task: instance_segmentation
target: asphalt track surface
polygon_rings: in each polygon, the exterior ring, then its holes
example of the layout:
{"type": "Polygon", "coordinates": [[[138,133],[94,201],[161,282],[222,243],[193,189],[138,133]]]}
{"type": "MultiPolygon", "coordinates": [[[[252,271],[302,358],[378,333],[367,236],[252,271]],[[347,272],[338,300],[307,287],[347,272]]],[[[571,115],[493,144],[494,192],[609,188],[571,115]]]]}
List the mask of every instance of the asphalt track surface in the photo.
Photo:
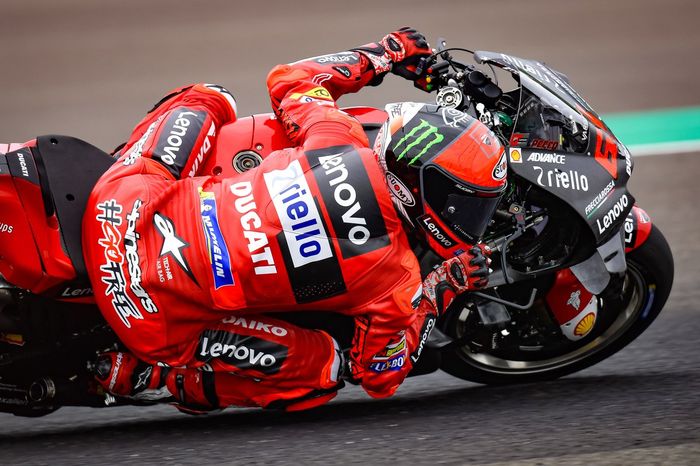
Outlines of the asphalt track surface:
{"type": "MultiPolygon", "coordinates": [[[[599,365],[563,379],[546,383],[494,388],[470,384],[440,373],[408,380],[394,398],[376,402],[352,386],[326,407],[294,415],[254,410],[231,410],[207,417],[187,417],[168,407],[95,409],[66,408],[42,419],[26,419],[0,414],[0,464],[214,464],[558,464],[649,464],[700,465],[700,286],[700,226],[695,200],[700,199],[700,159],[697,153],[637,158],[630,189],[670,241],[676,262],[676,282],[666,308],[650,329],[628,348],[599,365]]],[[[48,1],[4,0],[0,5],[0,137],[1,142],[21,141],[46,132],[79,136],[107,149],[121,141],[141,114],[166,90],[186,82],[205,81],[222,83],[237,95],[241,115],[268,110],[263,79],[271,65],[342,49],[372,40],[399,25],[414,24],[432,38],[441,35],[467,48],[498,50],[545,61],[568,74],[581,93],[602,113],[700,104],[697,82],[700,5],[691,0],[570,2],[494,0],[487,2],[353,2],[351,6],[325,2],[259,2],[245,6],[234,2],[48,1]]],[[[345,99],[344,105],[377,104],[393,100],[427,99],[397,78],[389,78],[384,86],[345,99]]]]}

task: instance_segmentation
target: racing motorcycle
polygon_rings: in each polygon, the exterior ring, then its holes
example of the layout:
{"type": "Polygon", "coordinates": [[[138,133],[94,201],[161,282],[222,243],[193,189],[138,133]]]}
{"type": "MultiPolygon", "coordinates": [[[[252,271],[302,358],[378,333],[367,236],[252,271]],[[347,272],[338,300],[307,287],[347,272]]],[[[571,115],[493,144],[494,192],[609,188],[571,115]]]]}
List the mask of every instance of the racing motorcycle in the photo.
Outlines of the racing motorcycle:
{"type": "MultiPolygon", "coordinates": [[[[541,381],[574,373],[611,356],[639,336],[659,314],[671,291],[674,269],[672,254],[663,235],[626,188],[634,166],[630,153],[572,86],[565,75],[540,62],[504,54],[447,47],[441,39],[438,51],[419,66],[426,76],[417,83],[424,90],[436,93],[435,111],[449,125],[466,113],[486,124],[505,148],[505,158],[497,170],[507,171],[507,189],[481,240],[493,249],[489,288],[460,295],[436,324],[411,375],[421,375],[441,369],[456,377],[488,385],[541,381]],[[473,63],[465,63],[454,58],[458,52],[471,55],[473,63]]],[[[99,352],[122,347],[91,299],[92,292],[84,270],[79,269],[75,284],[40,297],[0,280],[0,411],[26,416],[41,416],[67,405],[97,407],[144,402],[112,397],[93,381],[93,362],[99,352]]],[[[82,140],[63,136],[41,136],[32,149],[41,153],[47,182],[55,200],[55,213],[64,233],[64,246],[72,257],[80,256],[80,223],[88,195],[101,174],[114,162],[114,158],[82,140]],[[81,173],[80,181],[72,173],[81,173]]],[[[272,151],[291,146],[279,121],[271,113],[245,117],[220,129],[216,155],[197,168],[197,174],[233,177],[260,164],[272,151]]],[[[277,316],[298,324],[327,330],[344,346],[349,348],[353,322],[345,317],[311,313],[277,316]]],[[[345,108],[362,123],[371,143],[388,117],[385,110],[368,107],[345,108]]],[[[415,241],[414,250],[426,273],[441,259],[415,241]]],[[[406,188],[388,173],[389,190],[399,199],[406,188]]]]}

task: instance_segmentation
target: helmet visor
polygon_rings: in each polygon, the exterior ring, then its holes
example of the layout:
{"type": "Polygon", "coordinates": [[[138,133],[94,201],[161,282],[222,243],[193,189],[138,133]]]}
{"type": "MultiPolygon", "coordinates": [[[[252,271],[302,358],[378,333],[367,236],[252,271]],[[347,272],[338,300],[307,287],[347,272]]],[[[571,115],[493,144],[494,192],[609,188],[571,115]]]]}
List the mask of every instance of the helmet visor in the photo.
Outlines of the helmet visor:
{"type": "Polygon", "coordinates": [[[423,189],[425,200],[432,210],[437,213],[443,222],[466,241],[476,243],[484,233],[501,199],[502,191],[494,192],[487,192],[465,184],[454,179],[435,166],[429,166],[425,168],[423,180],[424,184],[423,189]]]}

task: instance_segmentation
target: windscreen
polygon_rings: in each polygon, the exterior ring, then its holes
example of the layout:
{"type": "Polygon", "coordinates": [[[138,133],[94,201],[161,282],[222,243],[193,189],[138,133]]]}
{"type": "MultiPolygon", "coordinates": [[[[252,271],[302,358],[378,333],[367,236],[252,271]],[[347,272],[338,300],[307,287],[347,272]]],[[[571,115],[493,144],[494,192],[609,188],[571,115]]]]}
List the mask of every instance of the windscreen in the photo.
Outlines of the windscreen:
{"type": "Polygon", "coordinates": [[[578,152],[583,153],[588,149],[589,139],[589,121],[575,108],[535,80],[524,74],[520,74],[520,78],[522,89],[520,104],[515,118],[513,131],[510,141],[511,146],[529,147],[552,151],[578,152]]]}

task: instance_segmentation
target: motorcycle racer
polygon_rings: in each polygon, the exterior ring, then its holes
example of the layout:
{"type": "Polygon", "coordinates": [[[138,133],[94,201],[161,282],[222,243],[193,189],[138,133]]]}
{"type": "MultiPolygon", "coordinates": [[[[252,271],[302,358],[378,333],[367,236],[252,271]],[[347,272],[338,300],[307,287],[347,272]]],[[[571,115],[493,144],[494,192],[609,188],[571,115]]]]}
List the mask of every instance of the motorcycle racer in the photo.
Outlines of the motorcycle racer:
{"type": "Polygon", "coordinates": [[[97,363],[98,380],[113,394],[147,399],[173,399],[188,409],[205,410],[234,405],[301,409],[319,405],[333,397],[346,378],[360,383],[372,397],[393,395],[419,356],[436,319],[459,293],[486,285],[489,252],[477,244],[480,226],[469,228],[464,222],[466,210],[474,208],[474,217],[485,217],[505,184],[498,170],[503,152],[494,137],[480,155],[449,152],[450,143],[462,138],[488,138],[487,130],[472,119],[453,115],[430,152],[415,136],[424,127],[431,131],[445,115],[420,106],[396,106],[373,152],[359,122],[336,107],[337,98],[368,85],[377,85],[389,71],[412,80],[420,78],[419,60],[431,53],[424,36],[406,27],[364,47],[275,67],[267,77],[273,109],[296,147],[275,152],[258,167],[233,178],[196,176],[198,167],[211,155],[219,127],[236,119],[236,104],[231,94],[219,85],[201,84],[180,88],[167,96],[138,124],[114,166],[101,178],[92,193],[83,221],[83,254],[100,310],[130,352],[106,352],[97,363]],[[326,332],[298,327],[279,317],[280,313],[306,310],[339,312],[355,318],[355,333],[347,364],[337,342],[326,332]],[[422,228],[406,228],[417,220],[398,202],[395,186],[386,187],[390,165],[403,160],[392,172],[423,205],[422,228]],[[446,260],[423,278],[406,232],[412,230],[446,260]],[[423,196],[423,178],[410,182],[416,168],[443,182],[438,193],[423,196]],[[491,179],[467,182],[476,160],[486,167],[491,179]],[[387,157],[393,137],[393,158],[387,157]]]}

